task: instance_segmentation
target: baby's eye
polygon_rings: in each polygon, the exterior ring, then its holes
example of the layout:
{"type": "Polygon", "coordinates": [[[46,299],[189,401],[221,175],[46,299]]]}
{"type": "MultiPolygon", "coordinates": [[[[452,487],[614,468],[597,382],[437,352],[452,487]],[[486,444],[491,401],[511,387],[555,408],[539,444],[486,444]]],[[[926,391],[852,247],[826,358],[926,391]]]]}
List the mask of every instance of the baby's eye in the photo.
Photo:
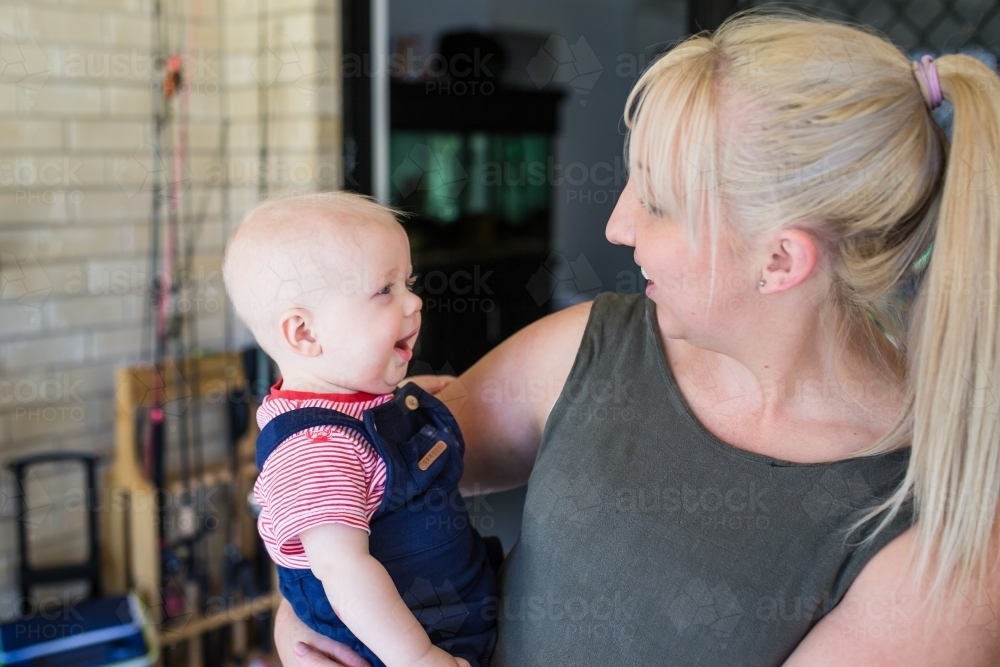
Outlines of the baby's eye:
{"type": "Polygon", "coordinates": [[[391,291],[393,284],[389,283],[377,292],[377,294],[382,295],[387,295],[391,293],[391,291]]]}
{"type": "Polygon", "coordinates": [[[417,281],[417,275],[411,275],[406,281],[406,286],[408,290],[412,291],[417,281]]]}

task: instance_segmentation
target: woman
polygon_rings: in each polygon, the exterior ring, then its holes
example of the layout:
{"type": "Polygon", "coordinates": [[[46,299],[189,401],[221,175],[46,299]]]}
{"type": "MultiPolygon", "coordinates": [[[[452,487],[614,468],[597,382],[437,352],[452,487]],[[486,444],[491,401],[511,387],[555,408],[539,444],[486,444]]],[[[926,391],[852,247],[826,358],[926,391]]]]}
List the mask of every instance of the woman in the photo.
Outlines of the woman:
{"type": "MultiPolygon", "coordinates": [[[[889,42],[855,28],[794,15],[751,12],[732,18],[711,36],[692,37],[655,62],[638,81],[626,105],[630,179],[607,225],[608,240],[635,248],[635,260],[649,280],[645,296],[608,295],[552,315],[520,331],[443,390],[467,439],[465,487],[494,491],[529,484],[521,537],[504,565],[495,665],[909,665],[1000,665],[1000,552],[996,514],[1000,492],[1000,431],[996,388],[1000,382],[1000,216],[996,167],[1000,162],[1000,81],[991,69],[964,55],[913,64],[889,42]],[[955,106],[951,147],[929,112],[945,97],[955,106]],[[896,302],[931,253],[911,314],[896,302]]],[[[336,665],[299,639],[351,666],[355,658],[306,631],[285,605],[279,610],[276,637],[286,664],[336,665]]]]}

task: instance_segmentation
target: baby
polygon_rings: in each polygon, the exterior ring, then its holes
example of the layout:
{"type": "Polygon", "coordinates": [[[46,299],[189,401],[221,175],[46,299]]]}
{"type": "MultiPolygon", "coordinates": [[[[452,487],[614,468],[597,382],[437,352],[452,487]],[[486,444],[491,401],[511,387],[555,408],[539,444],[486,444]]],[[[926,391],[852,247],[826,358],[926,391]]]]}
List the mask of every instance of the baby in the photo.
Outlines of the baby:
{"type": "Polygon", "coordinates": [[[412,383],[396,389],[404,377],[421,324],[421,299],[413,293],[408,238],[390,210],[350,193],[327,193],[271,199],[253,207],[233,236],[226,251],[222,274],[236,312],[280,369],[282,375],[256,413],[261,430],[257,443],[258,478],[254,491],[262,509],[258,529],[277,568],[281,592],[307,626],[348,645],[376,666],[486,666],[495,644],[495,577],[481,537],[473,530],[457,486],[463,470],[464,444],[457,423],[441,402],[412,383]]]}

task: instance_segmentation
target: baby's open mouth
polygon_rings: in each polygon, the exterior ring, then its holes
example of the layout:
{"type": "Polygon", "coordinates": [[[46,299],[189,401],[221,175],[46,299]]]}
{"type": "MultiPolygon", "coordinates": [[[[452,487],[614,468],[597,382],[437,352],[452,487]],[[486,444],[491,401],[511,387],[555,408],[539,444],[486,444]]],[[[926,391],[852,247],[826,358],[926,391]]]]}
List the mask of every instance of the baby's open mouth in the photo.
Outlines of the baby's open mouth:
{"type": "Polygon", "coordinates": [[[394,348],[404,361],[408,361],[413,357],[412,342],[417,332],[414,332],[399,340],[394,344],[394,348]]]}

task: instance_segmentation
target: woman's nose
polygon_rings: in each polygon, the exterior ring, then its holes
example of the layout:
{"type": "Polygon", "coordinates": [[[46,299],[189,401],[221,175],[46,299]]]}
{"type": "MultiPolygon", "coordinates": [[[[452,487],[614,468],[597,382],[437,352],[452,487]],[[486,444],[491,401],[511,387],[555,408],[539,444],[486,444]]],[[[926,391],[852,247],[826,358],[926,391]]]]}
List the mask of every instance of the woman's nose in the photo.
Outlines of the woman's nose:
{"type": "Polygon", "coordinates": [[[627,202],[631,197],[625,197],[626,191],[623,191],[608,221],[606,228],[606,237],[613,244],[635,246],[635,228],[633,214],[630,210],[627,202]]]}

